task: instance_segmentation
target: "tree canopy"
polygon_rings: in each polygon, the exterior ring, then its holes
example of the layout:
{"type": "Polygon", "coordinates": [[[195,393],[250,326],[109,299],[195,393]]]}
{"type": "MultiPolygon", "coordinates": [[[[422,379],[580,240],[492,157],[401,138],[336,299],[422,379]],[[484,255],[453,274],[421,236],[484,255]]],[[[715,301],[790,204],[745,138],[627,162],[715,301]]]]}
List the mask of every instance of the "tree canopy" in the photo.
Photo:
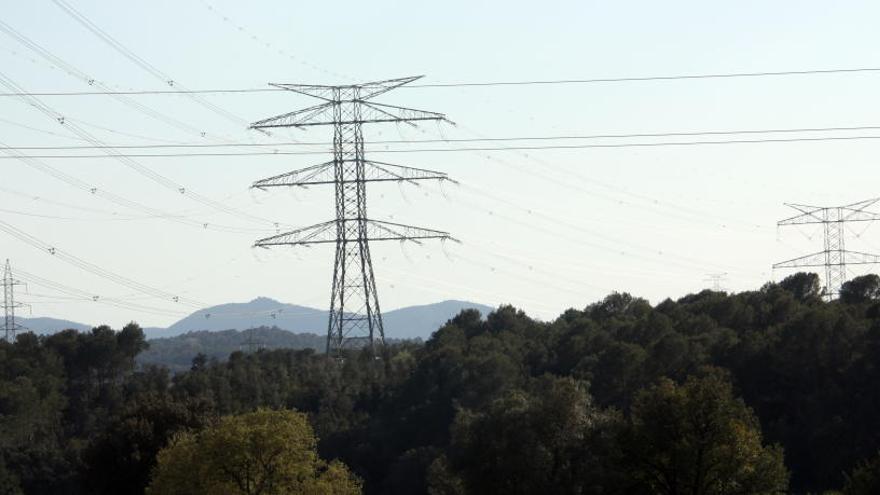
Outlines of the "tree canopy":
{"type": "Polygon", "coordinates": [[[159,452],[156,470],[146,493],[153,495],[279,495],[293,493],[306,493],[318,495],[347,495],[360,493],[359,483],[340,462],[326,463],[319,458],[316,451],[317,441],[305,415],[292,411],[259,409],[255,412],[221,418],[217,424],[196,432],[184,432],[173,438],[168,447],[159,452]]]}
{"type": "Polygon", "coordinates": [[[734,493],[767,494],[785,492],[788,486],[788,474],[783,462],[782,449],[777,446],[769,447],[762,445],[760,426],[752,411],[740,400],[733,397],[730,384],[721,373],[711,372],[705,376],[689,376],[681,386],[665,377],[656,385],[639,393],[636,398],[626,436],[628,458],[632,464],[632,475],[646,492],[671,495],[678,494],[712,495],[734,493]]]}
{"type": "Polygon", "coordinates": [[[79,494],[143,494],[151,479],[158,494],[164,479],[175,476],[187,483],[204,482],[201,474],[259,462],[283,422],[295,467],[273,467],[270,474],[237,475],[197,490],[237,490],[242,479],[246,490],[284,482],[263,482],[279,473],[312,473],[315,482],[350,488],[355,475],[364,493],[454,494],[551,492],[565,494],[697,493],[726,494],[779,492],[808,493],[843,490],[849,493],[874,493],[880,445],[880,306],[874,277],[852,279],[837,301],[825,301],[815,275],[797,274],[757,290],[733,294],[708,290],[653,305],[635,296],[619,292],[548,321],[535,320],[516,308],[503,305],[483,319],[476,311],[464,311],[438,329],[429,341],[391,344],[381,359],[352,349],[341,361],[312,350],[281,349],[231,353],[226,360],[193,355],[190,364],[175,373],[154,365],[137,365],[136,358],[148,344],[133,323],[118,331],[103,326],[84,333],[68,331],[49,336],[19,335],[14,343],[0,342],[0,493],[79,494]],[[262,438],[268,445],[255,452],[247,444],[262,438]]]}

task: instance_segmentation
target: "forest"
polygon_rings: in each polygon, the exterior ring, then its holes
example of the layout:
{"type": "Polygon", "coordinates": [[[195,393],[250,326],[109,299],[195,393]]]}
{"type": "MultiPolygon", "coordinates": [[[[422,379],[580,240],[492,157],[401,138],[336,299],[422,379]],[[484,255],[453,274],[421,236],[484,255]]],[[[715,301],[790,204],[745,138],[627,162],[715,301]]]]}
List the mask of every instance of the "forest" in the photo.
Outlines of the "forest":
{"type": "Polygon", "coordinates": [[[502,306],[483,319],[477,311],[462,311],[425,342],[395,342],[377,356],[364,349],[336,359],[314,350],[280,349],[232,352],[225,360],[198,354],[181,372],[136,361],[149,345],[134,322],[118,331],[103,326],[86,333],[66,331],[47,336],[19,334],[14,343],[0,342],[0,494],[324,493],[329,494],[635,494],[880,493],[880,277],[871,274],[847,281],[838,300],[824,301],[818,275],[799,273],[752,291],[730,294],[708,290],[653,305],[627,293],[613,293],[580,309],[569,309],[552,321],[539,321],[510,306],[502,306]]]}

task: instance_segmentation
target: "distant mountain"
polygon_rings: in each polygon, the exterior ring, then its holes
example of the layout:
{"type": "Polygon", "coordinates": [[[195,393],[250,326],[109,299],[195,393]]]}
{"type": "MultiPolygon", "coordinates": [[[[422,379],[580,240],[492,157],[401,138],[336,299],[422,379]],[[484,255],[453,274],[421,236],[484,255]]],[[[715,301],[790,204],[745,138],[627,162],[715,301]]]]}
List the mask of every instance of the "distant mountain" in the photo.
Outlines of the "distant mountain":
{"type": "MultiPolygon", "coordinates": [[[[269,298],[261,297],[246,303],[232,303],[214,306],[197,311],[166,328],[144,328],[148,339],[173,337],[191,332],[237,330],[241,331],[256,328],[274,328],[300,334],[325,335],[327,330],[327,310],[282,303],[269,298]]],[[[420,338],[425,340],[444,323],[464,309],[472,308],[478,310],[485,316],[494,309],[489,306],[462,301],[450,300],[432,304],[407,307],[383,313],[385,336],[390,339],[411,339],[420,338]]],[[[38,333],[51,333],[70,328],[82,331],[90,330],[91,326],[69,321],[50,318],[22,319],[22,324],[38,333]]]]}
{"type": "Polygon", "coordinates": [[[71,321],[46,317],[36,317],[32,318],[16,318],[16,321],[23,326],[36,334],[51,334],[68,329],[73,329],[79,331],[87,331],[91,330],[92,326],[71,321]]]}
{"type": "Polygon", "coordinates": [[[214,306],[197,311],[173,324],[164,330],[159,330],[147,336],[151,338],[176,336],[184,333],[198,331],[246,330],[251,328],[268,327],[275,327],[297,333],[312,333],[321,334],[326,332],[327,311],[284,303],[269,298],[261,297],[246,303],[231,303],[214,306]]]}
{"type": "MultiPolygon", "coordinates": [[[[327,332],[327,310],[282,303],[270,298],[261,297],[246,303],[230,303],[202,309],[186,317],[163,330],[154,330],[146,332],[149,338],[171,337],[189,332],[202,331],[245,330],[262,327],[274,327],[296,333],[311,333],[321,335],[327,332]]],[[[477,309],[485,316],[494,309],[488,306],[468,302],[451,300],[433,304],[407,307],[383,313],[385,335],[389,338],[410,339],[417,338],[428,339],[432,333],[448,320],[464,309],[471,308],[477,309]]]]}
{"type": "Polygon", "coordinates": [[[401,308],[383,314],[383,324],[386,337],[398,339],[411,339],[420,338],[426,341],[433,332],[437,330],[450,319],[465,309],[477,309],[485,318],[494,308],[488,306],[462,301],[448,300],[439,303],[401,308]]]}

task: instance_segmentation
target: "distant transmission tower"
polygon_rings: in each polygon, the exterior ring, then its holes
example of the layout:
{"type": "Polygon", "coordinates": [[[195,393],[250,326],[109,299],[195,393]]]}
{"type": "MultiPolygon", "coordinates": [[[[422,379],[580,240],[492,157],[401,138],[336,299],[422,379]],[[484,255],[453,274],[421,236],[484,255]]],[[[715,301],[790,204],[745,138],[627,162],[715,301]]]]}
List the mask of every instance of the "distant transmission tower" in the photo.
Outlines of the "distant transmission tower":
{"type": "Polygon", "coordinates": [[[265,348],[265,344],[262,340],[254,338],[256,333],[255,329],[251,329],[250,331],[247,331],[246,339],[239,344],[239,349],[242,350],[246,349],[248,353],[253,353],[257,351],[265,348]]]}
{"type": "Polygon", "coordinates": [[[779,226],[822,224],[824,229],[824,250],[819,252],[774,264],[773,269],[786,268],[825,267],[825,286],[824,295],[829,300],[836,298],[842,285],[847,279],[846,265],[880,264],[880,255],[845,250],[845,224],[851,222],[870,222],[880,220],[880,214],[864,210],[878,202],[880,198],[875,198],[843,206],[831,207],[823,207],[794,204],[785,204],[801,213],[798,215],[778,222],[779,226]]]}
{"type": "Polygon", "coordinates": [[[370,241],[400,240],[417,242],[422,239],[452,239],[448,233],[439,231],[368,219],[367,213],[366,183],[387,181],[408,182],[431,179],[442,180],[449,179],[445,173],[390,164],[366,159],[362,126],[366,123],[406,123],[447,120],[443,114],[377,103],[368,100],[420,78],[416,76],[361,84],[333,86],[290,84],[271,84],[276,87],[324,100],[321,104],[262,120],[251,125],[253,129],[284,127],[333,126],[333,159],[327,162],[255,182],[251,187],[258,188],[302,186],[331,184],[335,186],[336,219],[259,240],[255,244],[256,248],[283,245],[290,246],[333,243],[336,248],[328,329],[327,354],[339,356],[344,348],[368,346],[375,352],[375,344],[384,345],[384,331],[369,246],[370,241]]]}
{"type": "Polygon", "coordinates": [[[15,302],[14,294],[15,286],[25,285],[21,281],[14,279],[11,268],[10,262],[7,258],[5,265],[3,275],[3,291],[4,297],[3,302],[4,316],[4,337],[7,342],[15,342],[15,332],[26,329],[15,321],[15,312],[16,308],[26,307],[26,304],[15,302]]]}
{"type": "Polygon", "coordinates": [[[704,282],[712,282],[712,290],[716,292],[720,292],[726,290],[723,284],[727,278],[727,272],[723,273],[714,273],[708,274],[704,280],[704,282]]]}

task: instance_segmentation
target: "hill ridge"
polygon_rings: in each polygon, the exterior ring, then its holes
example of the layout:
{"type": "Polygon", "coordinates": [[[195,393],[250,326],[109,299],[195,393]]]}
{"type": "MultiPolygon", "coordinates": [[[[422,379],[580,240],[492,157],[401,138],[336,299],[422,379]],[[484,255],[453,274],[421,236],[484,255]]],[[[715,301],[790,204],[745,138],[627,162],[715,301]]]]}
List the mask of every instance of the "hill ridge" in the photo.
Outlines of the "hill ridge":
{"type": "MultiPolygon", "coordinates": [[[[327,326],[327,310],[280,302],[270,297],[260,296],[248,302],[236,302],[224,303],[197,310],[165,328],[155,327],[144,328],[147,338],[152,339],[178,336],[189,332],[202,331],[246,330],[254,328],[276,328],[294,333],[325,335],[327,326]]],[[[472,308],[478,310],[485,316],[495,308],[489,306],[462,300],[451,299],[438,302],[403,307],[382,313],[386,337],[396,339],[426,339],[441,325],[464,309],[472,308]]],[[[94,326],[73,321],[49,317],[21,318],[22,324],[39,334],[53,333],[70,328],[85,332],[94,326]]],[[[122,326],[117,321],[109,325],[114,328],[122,326]]]]}

